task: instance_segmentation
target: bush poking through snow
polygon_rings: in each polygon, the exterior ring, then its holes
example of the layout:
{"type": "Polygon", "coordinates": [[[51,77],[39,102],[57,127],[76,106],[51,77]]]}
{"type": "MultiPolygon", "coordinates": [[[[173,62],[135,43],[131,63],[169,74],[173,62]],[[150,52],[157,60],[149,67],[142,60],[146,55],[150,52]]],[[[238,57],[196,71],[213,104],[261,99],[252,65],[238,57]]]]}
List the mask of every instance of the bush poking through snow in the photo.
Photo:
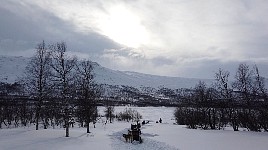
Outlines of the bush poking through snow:
{"type": "Polygon", "coordinates": [[[105,111],[103,112],[105,112],[105,116],[108,121],[109,119],[109,121],[111,124],[115,116],[114,113],[114,106],[111,106],[109,105],[105,107],[105,111]]]}
{"type": "Polygon", "coordinates": [[[133,122],[140,121],[138,120],[142,119],[142,115],[136,110],[129,108],[130,109],[126,108],[123,112],[119,112],[116,116],[117,116],[117,120],[120,121],[126,121],[128,122],[132,120],[133,122]]]}

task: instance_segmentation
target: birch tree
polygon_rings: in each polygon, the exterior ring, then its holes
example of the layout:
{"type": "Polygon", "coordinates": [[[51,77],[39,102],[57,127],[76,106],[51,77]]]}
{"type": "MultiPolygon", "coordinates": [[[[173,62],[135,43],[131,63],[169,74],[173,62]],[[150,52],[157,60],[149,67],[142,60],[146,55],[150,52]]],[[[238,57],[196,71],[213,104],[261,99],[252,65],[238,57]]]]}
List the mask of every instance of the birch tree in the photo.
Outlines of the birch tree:
{"type": "Polygon", "coordinates": [[[90,122],[94,122],[96,121],[97,113],[96,98],[98,97],[99,93],[98,86],[94,83],[93,79],[94,79],[92,62],[88,60],[84,61],[82,61],[78,64],[76,68],[77,72],[77,77],[78,105],[78,110],[77,110],[81,121],[85,122],[85,124],[87,128],[87,133],[90,133],[89,128],[89,126],[90,122]]]}
{"type": "MultiPolygon", "coordinates": [[[[40,116],[44,116],[40,113],[46,111],[41,109],[44,104],[45,99],[50,95],[50,86],[51,69],[50,65],[51,61],[51,53],[46,46],[45,42],[43,40],[43,42],[37,45],[35,54],[31,59],[29,63],[26,68],[26,72],[25,83],[28,90],[31,96],[37,100],[35,104],[35,114],[36,130],[38,130],[39,126],[40,116]]],[[[45,129],[47,125],[46,123],[45,123],[44,124],[45,129]]]]}
{"type": "Polygon", "coordinates": [[[49,46],[52,51],[52,62],[51,66],[53,69],[53,75],[54,91],[58,94],[54,96],[60,101],[61,109],[61,113],[66,131],[66,137],[69,137],[69,122],[71,118],[72,108],[71,101],[73,96],[74,78],[74,71],[76,63],[76,58],[67,56],[66,51],[67,53],[67,47],[65,43],[64,42],[60,42],[49,46]]]}

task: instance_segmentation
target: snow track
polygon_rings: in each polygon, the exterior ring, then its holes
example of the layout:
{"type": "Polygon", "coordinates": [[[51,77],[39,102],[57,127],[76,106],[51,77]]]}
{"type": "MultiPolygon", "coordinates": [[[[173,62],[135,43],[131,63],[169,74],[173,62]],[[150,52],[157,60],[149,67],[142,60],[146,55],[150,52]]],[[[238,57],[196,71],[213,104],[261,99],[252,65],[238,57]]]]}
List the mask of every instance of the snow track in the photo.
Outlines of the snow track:
{"type": "Polygon", "coordinates": [[[162,142],[157,141],[149,138],[155,136],[147,133],[142,133],[141,137],[143,142],[142,143],[136,142],[138,141],[133,141],[133,143],[129,143],[125,141],[125,140],[122,136],[123,133],[127,133],[127,129],[124,129],[124,130],[117,132],[116,132],[111,135],[110,134],[112,141],[112,148],[115,150],[179,150],[162,142]]]}

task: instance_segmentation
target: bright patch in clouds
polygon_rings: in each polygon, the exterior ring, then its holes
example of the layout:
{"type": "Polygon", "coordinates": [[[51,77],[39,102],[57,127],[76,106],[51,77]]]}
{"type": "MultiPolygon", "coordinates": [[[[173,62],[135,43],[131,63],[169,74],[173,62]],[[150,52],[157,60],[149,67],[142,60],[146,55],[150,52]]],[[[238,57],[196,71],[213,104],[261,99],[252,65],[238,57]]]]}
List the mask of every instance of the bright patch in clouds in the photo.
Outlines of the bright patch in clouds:
{"type": "Polygon", "coordinates": [[[101,32],[105,35],[117,42],[124,45],[135,48],[138,48],[143,44],[147,43],[149,39],[149,36],[147,32],[145,27],[143,26],[142,25],[139,17],[130,11],[125,8],[121,6],[115,6],[108,10],[108,14],[99,19],[99,27],[101,32]]]}
{"type": "Polygon", "coordinates": [[[124,4],[118,3],[113,3],[112,1],[102,2],[86,1],[82,2],[78,1],[69,1],[69,3],[63,3],[57,0],[51,1],[34,1],[28,0],[46,9],[60,18],[67,21],[72,23],[77,28],[76,31],[84,33],[91,32],[92,30],[101,34],[108,37],[114,41],[125,46],[134,48],[138,48],[143,45],[147,44],[149,41],[149,33],[146,28],[142,23],[142,21],[138,14],[124,4]],[[46,7],[49,6],[49,9],[46,7]]]}

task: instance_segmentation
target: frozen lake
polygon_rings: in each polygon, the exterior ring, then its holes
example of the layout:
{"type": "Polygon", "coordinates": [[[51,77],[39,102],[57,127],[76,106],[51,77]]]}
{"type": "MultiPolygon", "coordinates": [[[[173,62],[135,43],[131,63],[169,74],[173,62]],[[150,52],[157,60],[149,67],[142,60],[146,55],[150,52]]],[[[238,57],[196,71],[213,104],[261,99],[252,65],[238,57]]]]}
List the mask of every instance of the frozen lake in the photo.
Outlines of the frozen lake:
{"type": "MultiPolygon", "coordinates": [[[[149,120],[153,122],[157,121],[161,118],[164,124],[165,123],[175,123],[174,116],[175,107],[144,107],[126,106],[116,106],[115,109],[115,113],[118,113],[130,108],[136,110],[142,115],[142,119],[140,120],[149,120]]],[[[105,107],[98,107],[99,112],[100,114],[104,114],[104,111],[105,107]]]]}

